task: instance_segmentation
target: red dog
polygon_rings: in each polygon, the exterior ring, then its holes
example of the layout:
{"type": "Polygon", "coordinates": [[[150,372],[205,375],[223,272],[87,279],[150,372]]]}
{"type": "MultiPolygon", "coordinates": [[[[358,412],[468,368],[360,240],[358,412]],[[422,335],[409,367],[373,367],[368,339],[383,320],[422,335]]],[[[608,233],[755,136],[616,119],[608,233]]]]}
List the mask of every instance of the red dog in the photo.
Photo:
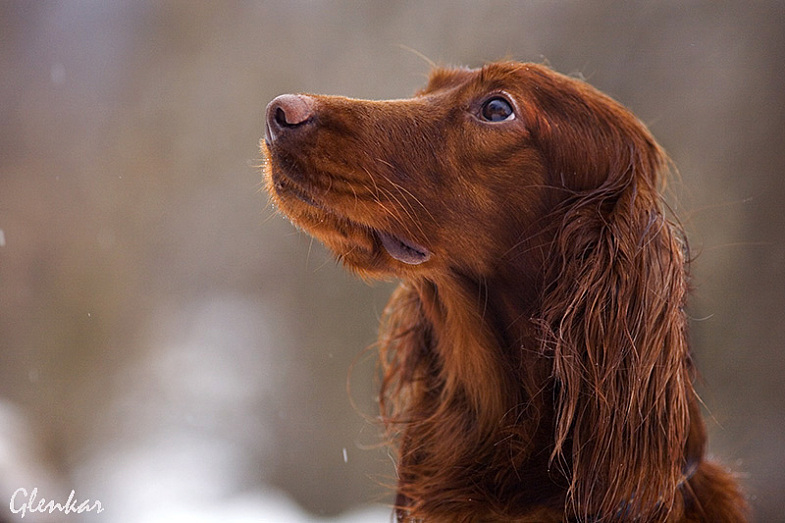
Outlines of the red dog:
{"type": "Polygon", "coordinates": [[[436,69],[426,88],[407,100],[367,101],[316,95],[282,95],[268,104],[265,177],[273,202],[297,225],[326,244],[348,267],[365,277],[394,277],[403,281],[387,307],[380,340],[383,375],[381,412],[399,448],[397,511],[399,520],[437,522],[664,521],[745,522],[747,506],[731,475],[704,459],[705,436],[687,343],[685,246],[680,229],[664,216],[658,188],[668,160],[643,124],[621,105],[587,85],[535,64],[493,63],[481,69],[436,69]]]}

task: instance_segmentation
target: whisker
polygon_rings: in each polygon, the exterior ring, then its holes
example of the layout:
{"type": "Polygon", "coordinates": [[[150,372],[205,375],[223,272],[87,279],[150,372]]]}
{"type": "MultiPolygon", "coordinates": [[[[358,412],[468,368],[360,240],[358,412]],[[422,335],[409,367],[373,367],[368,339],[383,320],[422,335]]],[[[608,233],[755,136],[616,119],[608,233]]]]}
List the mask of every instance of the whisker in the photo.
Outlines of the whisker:
{"type": "Polygon", "coordinates": [[[307,252],[305,266],[307,271],[310,261],[310,259],[314,241],[316,239],[312,236],[311,235],[310,239],[307,252]]]}
{"type": "Polygon", "coordinates": [[[395,213],[387,208],[380,198],[377,198],[377,204],[385,210],[390,218],[391,218],[399,225],[404,228],[407,234],[412,235],[410,225],[414,225],[417,229],[422,237],[427,241],[428,239],[422,226],[412,208],[389,190],[382,187],[377,186],[379,192],[397,205],[404,213],[409,220],[405,221],[395,213]]]}
{"type": "MultiPolygon", "coordinates": [[[[419,200],[416,195],[406,188],[390,179],[388,176],[380,172],[379,175],[383,177],[387,182],[402,193],[402,196],[408,195],[411,198],[425,211],[434,222],[436,221],[434,217],[431,213],[427,206],[419,200]]],[[[395,170],[394,166],[388,162],[380,158],[376,158],[376,160],[386,165],[392,169],[395,170]]]]}

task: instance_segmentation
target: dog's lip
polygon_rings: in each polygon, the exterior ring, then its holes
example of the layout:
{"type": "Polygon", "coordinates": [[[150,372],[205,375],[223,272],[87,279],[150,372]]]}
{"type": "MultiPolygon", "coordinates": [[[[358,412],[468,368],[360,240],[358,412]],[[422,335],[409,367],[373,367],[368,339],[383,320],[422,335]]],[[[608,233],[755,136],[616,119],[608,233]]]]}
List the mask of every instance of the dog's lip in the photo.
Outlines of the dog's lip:
{"type": "Polygon", "coordinates": [[[279,194],[284,193],[290,194],[302,202],[308,205],[327,212],[331,211],[307,194],[294,184],[289,182],[288,180],[279,180],[274,183],[275,189],[279,194]]]}
{"type": "MultiPolygon", "coordinates": [[[[348,218],[342,218],[358,227],[371,231],[378,239],[384,249],[392,258],[409,265],[418,265],[429,260],[432,254],[429,249],[409,239],[390,232],[387,232],[371,226],[365,226],[348,218]]],[[[275,189],[280,193],[289,193],[298,200],[310,206],[332,215],[339,216],[335,211],[312,197],[298,186],[287,179],[278,180],[275,184],[275,189]]]]}

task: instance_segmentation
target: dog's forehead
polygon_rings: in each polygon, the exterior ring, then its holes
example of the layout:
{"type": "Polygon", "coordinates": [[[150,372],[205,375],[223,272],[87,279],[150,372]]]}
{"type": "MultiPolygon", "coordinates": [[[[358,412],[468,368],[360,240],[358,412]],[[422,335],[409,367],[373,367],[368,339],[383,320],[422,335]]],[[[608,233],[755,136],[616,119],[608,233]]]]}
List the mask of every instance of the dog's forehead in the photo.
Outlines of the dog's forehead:
{"type": "Polygon", "coordinates": [[[425,88],[420,91],[424,93],[453,88],[463,84],[470,80],[476,73],[477,69],[472,69],[465,67],[436,67],[430,71],[427,84],[425,88]]]}
{"type": "Polygon", "coordinates": [[[436,67],[430,73],[427,85],[416,94],[420,95],[467,86],[474,86],[480,89],[487,88],[511,87],[520,82],[526,72],[531,65],[517,62],[491,62],[480,68],[456,67],[436,67]]]}

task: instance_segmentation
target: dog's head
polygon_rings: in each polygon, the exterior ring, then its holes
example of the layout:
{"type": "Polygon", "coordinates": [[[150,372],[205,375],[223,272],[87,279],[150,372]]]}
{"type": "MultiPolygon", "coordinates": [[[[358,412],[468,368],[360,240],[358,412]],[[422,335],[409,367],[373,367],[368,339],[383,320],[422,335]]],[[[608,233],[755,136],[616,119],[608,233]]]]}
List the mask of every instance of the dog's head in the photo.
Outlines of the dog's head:
{"type": "Polygon", "coordinates": [[[423,271],[442,271],[451,266],[473,274],[488,275],[515,246],[528,247],[527,239],[536,238],[541,217],[574,191],[600,186],[607,180],[611,162],[633,163],[631,148],[622,146],[606,120],[623,109],[586,85],[533,64],[494,63],[479,69],[436,69],[427,86],[410,99],[370,101],[331,96],[297,94],[277,96],[267,107],[267,132],[263,144],[267,187],[275,203],[292,221],[323,242],[350,267],[368,276],[395,275],[405,277],[423,271]],[[606,153],[609,148],[622,151],[609,160],[606,153]]]}

